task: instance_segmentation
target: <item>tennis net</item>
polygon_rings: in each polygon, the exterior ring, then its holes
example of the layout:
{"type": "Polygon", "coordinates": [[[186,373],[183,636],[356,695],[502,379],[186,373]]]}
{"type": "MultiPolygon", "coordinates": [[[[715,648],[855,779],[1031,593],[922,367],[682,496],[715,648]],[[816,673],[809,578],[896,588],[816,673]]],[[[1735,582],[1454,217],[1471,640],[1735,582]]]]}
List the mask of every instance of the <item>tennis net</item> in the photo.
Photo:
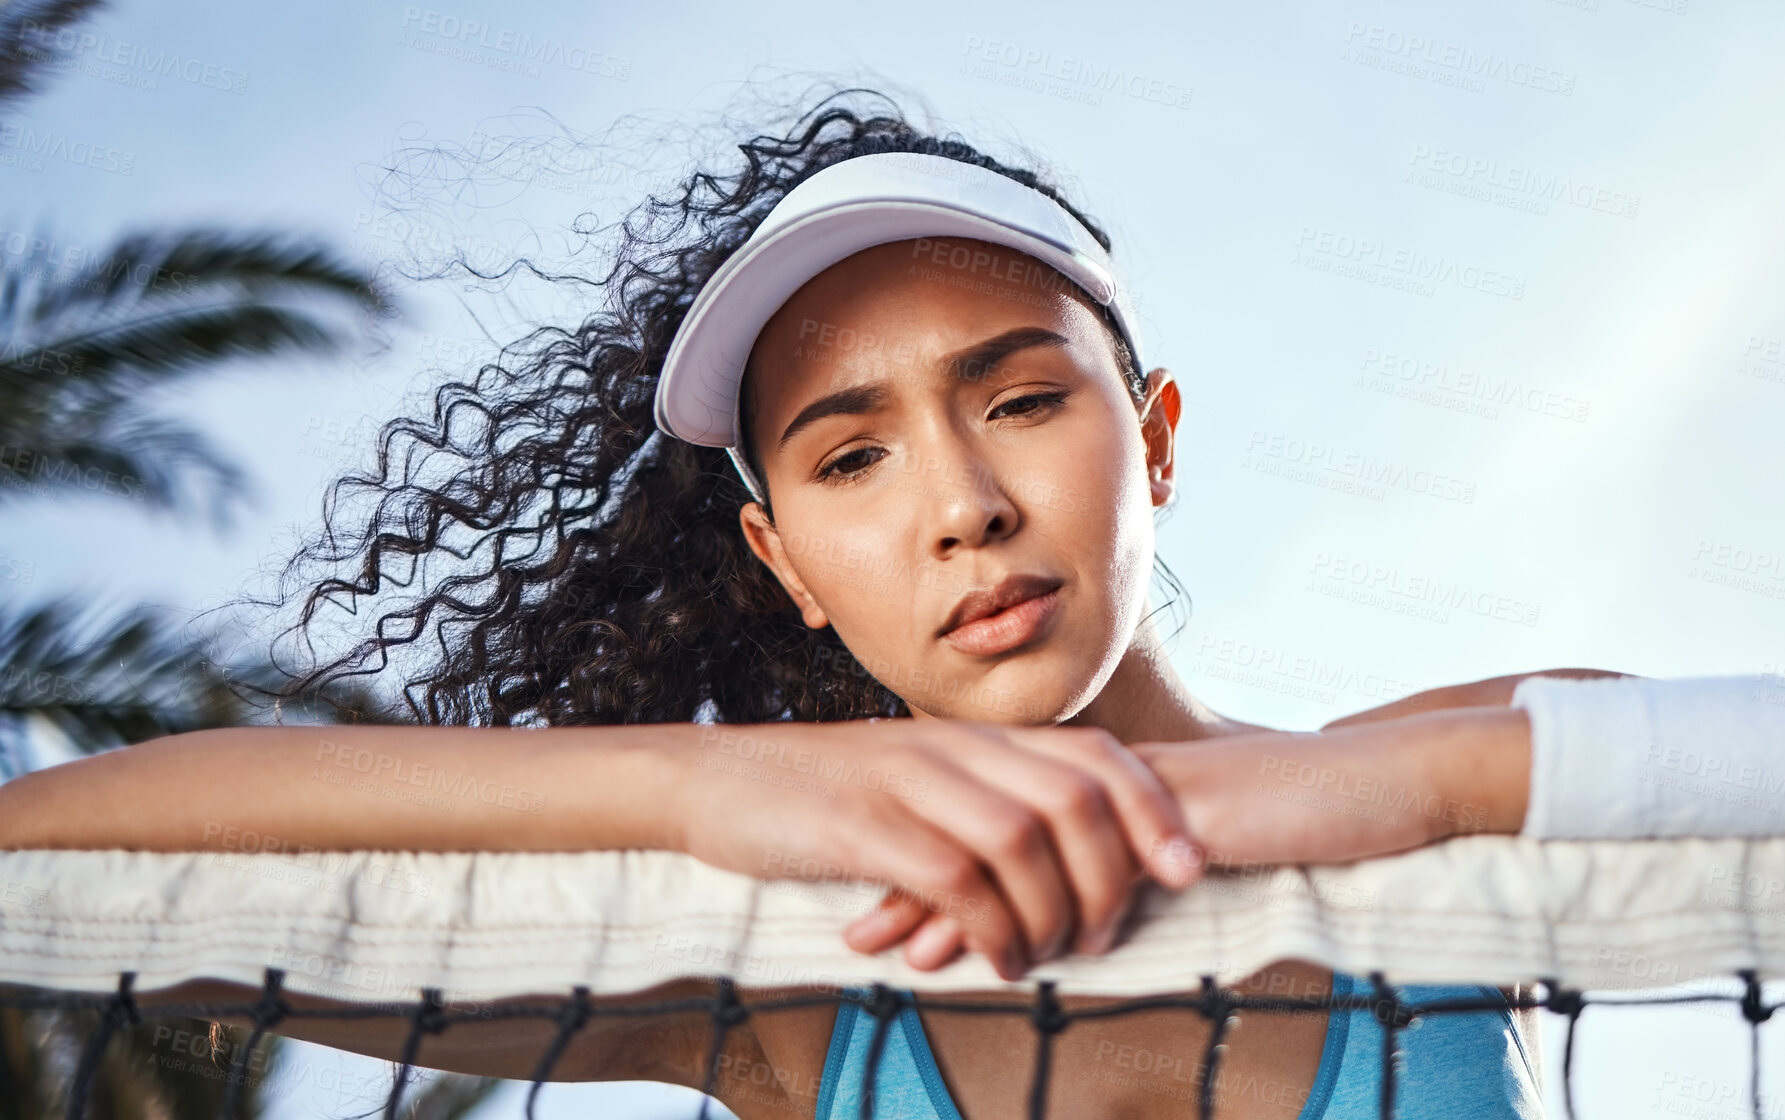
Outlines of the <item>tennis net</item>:
{"type": "MultiPolygon", "coordinates": [[[[1106,956],[1057,959],[1008,984],[976,957],[930,973],[910,968],[896,950],[868,957],[844,946],[840,930],[879,899],[871,884],[750,879],[668,852],[518,853],[289,852],[267,837],[223,833],[228,850],[202,852],[0,851],[0,1009],[88,1014],[93,1027],[60,1097],[67,1118],[88,1117],[94,1072],[119,1035],[148,1022],[231,1019],[250,1024],[216,1113],[235,1117],[247,1071],[265,1037],[316,1019],[397,1022],[404,1040],[383,1115],[398,1117],[423,1045],[473,1021],[536,1022],[541,1035],[525,1110],[531,1118],[540,1085],[564,1076],[563,1055],[606,1018],[680,1014],[704,1016],[709,1028],[703,1090],[719,1096],[728,1032],[753,1017],[855,1001],[874,1023],[859,1115],[871,1116],[875,1078],[893,1021],[907,1005],[935,1014],[1026,1018],[1035,1040],[1026,1114],[1046,1117],[1056,1041],[1073,1023],[1164,1009],[1209,1025],[1192,1097],[1196,1116],[1213,1115],[1227,1031],[1237,1014],[1363,1012],[1381,1027],[1379,1115],[1396,1117],[1407,1031],[1426,1019],[1499,1009],[1540,1008],[1565,1020],[1563,1075],[1567,1115],[1579,1115],[1573,1081],[1576,1026],[1590,1005],[1722,1004],[1749,1024],[1745,1101],[1721,1115],[1775,1116],[1762,1092],[1759,1032],[1777,1005],[1767,983],[1785,976],[1785,839],[1545,842],[1477,835],[1358,864],[1233,869],[1179,894],[1147,893],[1122,942],[1106,956]],[[1360,989],[1311,997],[1247,991],[1239,981],[1278,960],[1304,960],[1368,979],[1360,989]],[[172,1003],[143,997],[199,979],[240,986],[242,998],[172,1003]],[[681,979],[713,979],[710,998],[609,1003],[681,979]],[[1418,986],[1466,983],[1519,993],[1421,1000],[1418,986]],[[1069,1007],[1076,996],[1102,997],[1092,1006],[1069,1007]]],[[[828,869],[789,862],[786,873],[823,875],[828,869]]]]}

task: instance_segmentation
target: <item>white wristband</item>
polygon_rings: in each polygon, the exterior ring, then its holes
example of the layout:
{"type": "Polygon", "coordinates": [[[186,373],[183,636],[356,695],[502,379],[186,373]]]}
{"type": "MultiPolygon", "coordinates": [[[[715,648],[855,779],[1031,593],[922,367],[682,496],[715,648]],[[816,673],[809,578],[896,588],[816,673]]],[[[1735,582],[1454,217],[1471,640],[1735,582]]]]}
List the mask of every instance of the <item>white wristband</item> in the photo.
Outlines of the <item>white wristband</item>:
{"type": "Polygon", "coordinates": [[[1531,788],[1521,836],[1539,839],[1624,839],[1685,836],[1720,837],[1785,834],[1785,677],[1753,676],[1665,680],[1634,678],[1527,678],[1513,691],[1512,706],[1526,711],[1532,726],[1531,788]]]}

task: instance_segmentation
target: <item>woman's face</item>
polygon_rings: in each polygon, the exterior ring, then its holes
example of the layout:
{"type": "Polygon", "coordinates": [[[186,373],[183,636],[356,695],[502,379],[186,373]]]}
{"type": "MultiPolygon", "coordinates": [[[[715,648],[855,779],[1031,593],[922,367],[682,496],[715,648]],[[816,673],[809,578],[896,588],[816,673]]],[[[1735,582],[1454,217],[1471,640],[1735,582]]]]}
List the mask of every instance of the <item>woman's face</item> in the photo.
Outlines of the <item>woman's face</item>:
{"type": "Polygon", "coordinates": [[[1171,497],[1171,436],[1179,399],[1166,371],[1153,370],[1142,406],[1131,397],[1105,327],[1088,296],[1048,266],[1018,250],[971,239],[917,239],[880,245],[849,257],[808,282],[783,305],[760,333],[748,367],[745,415],[775,513],[773,524],[754,502],[742,511],[743,531],[814,628],[830,624],[863,666],[919,714],[1005,723],[1056,723],[1075,715],[1098,695],[1128,649],[1143,613],[1154,546],[1153,509],[1171,497]]]}

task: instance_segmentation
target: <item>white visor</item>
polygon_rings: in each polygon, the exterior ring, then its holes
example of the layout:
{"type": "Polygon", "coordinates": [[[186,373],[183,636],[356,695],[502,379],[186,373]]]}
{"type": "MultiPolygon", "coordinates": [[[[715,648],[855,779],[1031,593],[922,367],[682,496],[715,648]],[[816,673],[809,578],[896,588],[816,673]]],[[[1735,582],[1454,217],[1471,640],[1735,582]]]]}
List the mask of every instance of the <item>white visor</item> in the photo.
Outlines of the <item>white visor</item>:
{"type": "Polygon", "coordinates": [[[1016,248],[1049,265],[1107,308],[1134,357],[1134,368],[1143,370],[1134,315],[1107,252],[1070,212],[1045,195],[995,171],[936,155],[894,152],[855,157],[824,168],[793,188],[701,289],[670,345],[656,390],[654,420],[665,434],[699,445],[726,448],[742,479],[759,502],[767,491],[748,469],[741,451],[740,381],[761,328],[801,286],[828,267],[877,244],[920,238],[973,238],[1016,248]]]}

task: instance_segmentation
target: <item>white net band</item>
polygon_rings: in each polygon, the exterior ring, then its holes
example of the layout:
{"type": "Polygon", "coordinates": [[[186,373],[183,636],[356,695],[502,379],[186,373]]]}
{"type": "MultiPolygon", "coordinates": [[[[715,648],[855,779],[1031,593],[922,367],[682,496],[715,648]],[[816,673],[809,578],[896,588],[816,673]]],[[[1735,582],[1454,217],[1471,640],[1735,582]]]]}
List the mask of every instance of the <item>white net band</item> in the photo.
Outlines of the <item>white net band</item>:
{"type": "Polygon", "coordinates": [[[1785,975],[1785,839],[1544,842],[1480,835],[1358,864],[1278,868],[1211,877],[1179,895],[1154,889],[1113,953],[1040,965],[1022,985],[1006,984],[976,955],[933,974],[912,970],[895,948],[873,958],[848,949],[840,931],[879,899],[880,887],[750,879],[668,852],[516,853],[150,853],[114,851],[0,851],[0,981],[94,993],[112,990],[126,971],[144,991],[203,977],[259,986],[267,968],[282,970],[290,990],[350,1001],[402,999],[431,986],[458,1000],[486,1000],[585,987],[597,994],[630,994],[681,976],[730,976],[742,987],[835,987],[879,983],[938,992],[1015,988],[1052,978],[1063,992],[1131,996],[1195,987],[1206,974],[1228,984],[1277,959],[1302,958],[1359,975],[1380,969],[1398,983],[1526,983],[1545,978],[1588,989],[1650,989],[1751,969],[1763,980],[1785,975]]]}

